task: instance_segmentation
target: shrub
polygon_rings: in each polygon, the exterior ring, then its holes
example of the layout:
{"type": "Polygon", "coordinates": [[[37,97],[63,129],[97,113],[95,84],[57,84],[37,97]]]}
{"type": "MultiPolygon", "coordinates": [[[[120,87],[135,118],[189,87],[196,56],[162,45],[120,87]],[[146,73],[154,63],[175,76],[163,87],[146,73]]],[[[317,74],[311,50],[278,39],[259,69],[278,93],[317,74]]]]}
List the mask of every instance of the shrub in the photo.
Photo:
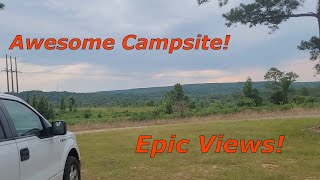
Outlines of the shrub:
{"type": "Polygon", "coordinates": [[[294,95],[293,100],[294,103],[299,105],[305,103],[306,101],[306,97],[304,96],[295,96],[294,95]]]}
{"type": "Polygon", "coordinates": [[[88,119],[89,118],[92,116],[91,110],[85,110],[83,114],[84,118],[88,119]]]}
{"type": "Polygon", "coordinates": [[[285,105],[280,105],[279,108],[281,110],[289,110],[294,108],[294,105],[292,104],[283,104],[285,105]]]}
{"type": "Polygon", "coordinates": [[[238,106],[243,107],[252,107],[256,106],[256,104],[254,100],[255,99],[253,99],[246,97],[241,97],[240,101],[238,102],[238,106]]]}
{"type": "Polygon", "coordinates": [[[100,118],[102,118],[103,117],[101,113],[99,113],[97,117],[100,118]]]}
{"type": "Polygon", "coordinates": [[[312,97],[307,97],[305,102],[311,104],[315,103],[316,102],[316,98],[312,97]]]}

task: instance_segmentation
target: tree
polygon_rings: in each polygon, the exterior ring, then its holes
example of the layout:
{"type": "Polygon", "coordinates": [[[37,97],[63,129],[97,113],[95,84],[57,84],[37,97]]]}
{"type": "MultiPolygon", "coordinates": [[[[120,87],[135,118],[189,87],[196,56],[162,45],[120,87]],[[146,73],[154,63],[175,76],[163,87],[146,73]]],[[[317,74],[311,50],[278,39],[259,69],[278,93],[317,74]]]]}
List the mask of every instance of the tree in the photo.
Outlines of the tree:
{"type": "Polygon", "coordinates": [[[173,107],[173,109],[174,111],[179,113],[181,118],[184,118],[185,116],[185,112],[189,109],[188,102],[189,101],[183,100],[179,101],[174,102],[173,107]]]}
{"type": "Polygon", "coordinates": [[[37,104],[38,104],[37,100],[36,95],[33,95],[32,104],[33,107],[36,108],[37,108],[37,104]]]}
{"type": "Polygon", "coordinates": [[[173,89],[173,90],[166,94],[166,95],[165,99],[163,103],[164,109],[167,114],[171,114],[175,112],[178,112],[182,118],[186,116],[185,115],[186,112],[189,108],[189,97],[185,95],[182,87],[181,84],[176,84],[173,89]]]}
{"type": "Polygon", "coordinates": [[[273,94],[271,95],[271,99],[273,103],[278,104],[283,104],[288,103],[288,92],[289,94],[291,84],[296,81],[296,80],[299,76],[296,73],[292,72],[283,72],[278,69],[274,67],[273,67],[265,74],[264,79],[270,81],[270,82],[266,84],[267,88],[273,90],[273,94]]]}
{"type": "Polygon", "coordinates": [[[4,9],[5,5],[2,3],[0,3],[0,10],[4,9]]]}
{"type": "Polygon", "coordinates": [[[68,103],[69,107],[69,111],[72,112],[74,108],[75,104],[75,101],[74,96],[73,98],[72,96],[68,98],[68,101],[69,105],[68,103]]]}
{"type": "MultiPolygon", "coordinates": [[[[291,18],[304,17],[309,17],[317,19],[319,30],[319,36],[320,36],[320,1],[315,2],[317,6],[314,12],[300,13],[296,14],[295,11],[304,4],[305,0],[255,0],[254,2],[248,3],[240,3],[240,5],[232,9],[228,12],[222,15],[227,21],[226,25],[229,27],[233,25],[238,23],[250,26],[250,28],[259,25],[264,25],[271,29],[270,34],[278,29],[279,29],[279,25],[284,22],[291,18]]],[[[315,61],[320,59],[320,37],[312,36],[309,41],[302,41],[300,46],[298,46],[298,50],[308,50],[311,56],[309,60],[315,61]]],[[[220,6],[226,5],[230,0],[218,0],[220,6]]],[[[320,75],[320,60],[314,68],[320,75]]],[[[209,0],[197,0],[199,5],[211,1],[209,0]]]]}
{"type": "Polygon", "coordinates": [[[244,85],[243,89],[243,93],[245,97],[249,97],[249,99],[252,95],[253,91],[253,87],[252,87],[253,85],[251,77],[248,77],[247,80],[244,85]]]}
{"type": "Polygon", "coordinates": [[[181,83],[180,85],[179,83],[175,85],[173,90],[168,93],[170,94],[168,94],[171,100],[174,101],[179,101],[184,100],[188,97],[184,94],[183,87],[182,89],[181,83]]]}
{"type": "Polygon", "coordinates": [[[145,104],[150,107],[151,107],[155,106],[155,102],[152,100],[149,101],[145,104]]]}
{"type": "Polygon", "coordinates": [[[309,89],[305,87],[304,86],[301,90],[301,95],[304,96],[309,96],[310,94],[309,89]]]}
{"type": "Polygon", "coordinates": [[[66,110],[65,99],[63,96],[60,100],[60,109],[61,111],[65,111],[66,110]]]}
{"type": "Polygon", "coordinates": [[[45,96],[44,99],[44,106],[45,114],[46,118],[49,118],[49,114],[48,116],[49,111],[48,113],[49,107],[49,103],[47,98],[45,96]]]}
{"type": "Polygon", "coordinates": [[[26,102],[29,104],[31,104],[30,98],[28,93],[27,95],[26,102]]]}
{"type": "Polygon", "coordinates": [[[48,117],[47,118],[51,120],[55,119],[55,114],[54,109],[52,104],[50,104],[48,110],[48,117]]]}
{"type": "Polygon", "coordinates": [[[40,99],[38,103],[37,101],[37,106],[34,108],[38,110],[37,111],[47,119],[53,120],[55,115],[53,105],[49,103],[47,98],[43,96],[42,95],[40,99]]]}
{"type": "Polygon", "coordinates": [[[40,100],[39,100],[37,108],[36,108],[39,113],[43,115],[43,116],[47,118],[48,107],[47,103],[48,105],[48,103],[47,99],[43,96],[41,96],[40,100]]]}
{"type": "Polygon", "coordinates": [[[173,108],[172,103],[169,96],[168,97],[168,93],[165,97],[164,101],[162,103],[162,109],[164,109],[164,112],[167,114],[172,114],[173,112],[173,108]]]}
{"type": "Polygon", "coordinates": [[[253,88],[253,83],[251,78],[249,77],[248,76],[247,80],[244,85],[243,90],[243,97],[240,98],[240,102],[237,104],[240,106],[258,106],[262,104],[262,99],[259,94],[259,90],[255,88],[253,88]]]}
{"type": "MultiPolygon", "coordinates": [[[[310,52],[310,60],[315,61],[320,59],[320,38],[314,37],[313,37],[308,41],[302,41],[300,46],[298,46],[298,49],[303,50],[309,50],[310,52]]],[[[320,74],[320,63],[319,63],[315,65],[314,69],[316,70],[317,74],[320,74]]]]}
{"type": "Polygon", "coordinates": [[[256,106],[258,106],[262,105],[263,100],[262,99],[260,95],[260,93],[258,89],[254,88],[252,93],[252,97],[251,97],[254,101],[256,106]]]}

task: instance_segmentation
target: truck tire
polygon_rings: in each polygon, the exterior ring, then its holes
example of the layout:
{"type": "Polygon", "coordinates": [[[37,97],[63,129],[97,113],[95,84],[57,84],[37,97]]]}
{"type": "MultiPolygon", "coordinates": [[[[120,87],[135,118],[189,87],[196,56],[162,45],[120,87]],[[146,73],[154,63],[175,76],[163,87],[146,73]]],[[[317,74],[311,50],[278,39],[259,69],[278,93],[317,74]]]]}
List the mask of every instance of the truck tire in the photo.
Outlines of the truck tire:
{"type": "Polygon", "coordinates": [[[63,180],[81,180],[80,166],[78,161],[75,157],[71,156],[69,156],[66,161],[66,162],[64,170],[63,180]]]}

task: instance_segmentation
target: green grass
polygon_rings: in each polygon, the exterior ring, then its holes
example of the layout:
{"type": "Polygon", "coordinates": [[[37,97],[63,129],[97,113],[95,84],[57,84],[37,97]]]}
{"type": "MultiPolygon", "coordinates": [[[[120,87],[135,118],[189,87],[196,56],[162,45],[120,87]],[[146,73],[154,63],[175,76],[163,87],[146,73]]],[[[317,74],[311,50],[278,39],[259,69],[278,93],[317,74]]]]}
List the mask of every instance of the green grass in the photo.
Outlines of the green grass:
{"type": "MultiPolygon", "coordinates": [[[[159,107],[154,107],[142,106],[140,107],[130,106],[128,107],[83,107],[71,112],[67,110],[62,112],[56,108],[56,120],[62,120],[66,121],[68,125],[84,124],[93,123],[110,123],[129,122],[145,121],[161,119],[172,119],[181,117],[179,112],[171,114],[166,114],[160,110],[159,112],[159,107]]],[[[261,112],[285,112],[298,109],[308,111],[316,111],[320,110],[320,104],[310,104],[298,105],[292,104],[278,105],[280,106],[270,104],[265,106],[257,107],[239,107],[234,105],[226,106],[219,103],[214,103],[210,106],[205,108],[201,108],[189,109],[189,111],[184,113],[186,117],[199,117],[215,115],[223,115],[227,114],[230,115],[234,114],[248,111],[261,112]]]]}
{"type": "Polygon", "coordinates": [[[84,180],[103,179],[135,179],[139,180],[144,179],[249,179],[318,179],[320,176],[320,134],[308,131],[310,127],[320,124],[320,118],[306,119],[270,120],[244,121],[215,121],[207,123],[171,125],[153,127],[149,127],[138,129],[110,130],[105,132],[88,134],[80,134],[77,136],[82,158],[82,174],[84,180]],[[253,154],[249,153],[245,154],[238,153],[234,154],[221,153],[217,154],[212,151],[206,154],[201,154],[199,143],[199,135],[206,135],[207,138],[218,134],[224,134],[226,139],[230,138],[239,139],[260,139],[277,139],[281,134],[286,136],[281,154],[274,153],[270,154],[265,154],[259,153],[253,154]],[[165,139],[169,140],[172,134],[177,134],[177,139],[186,138],[191,140],[188,154],[171,153],[157,154],[155,158],[151,159],[148,154],[136,154],[135,151],[137,140],[139,135],[152,135],[154,139],[165,139]]]}
{"type": "Polygon", "coordinates": [[[67,111],[62,113],[57,110],[55,111],[60,112],[56,115],[58,116],[54,119],[57,119],[66,121],[69,125],[72,125],[84,123],[110,123],[128,120],[131,117],[137,115],[135,114],[143,113],[147,113],[151,114],[154,109],[154,107],[97,107],[91,108],[87,107],[89,108],[78,108],[75,112],[71,112],[67,111]],[[89,114],[87,113],[91,114],[86,119],[85,114],[89,114]]]}

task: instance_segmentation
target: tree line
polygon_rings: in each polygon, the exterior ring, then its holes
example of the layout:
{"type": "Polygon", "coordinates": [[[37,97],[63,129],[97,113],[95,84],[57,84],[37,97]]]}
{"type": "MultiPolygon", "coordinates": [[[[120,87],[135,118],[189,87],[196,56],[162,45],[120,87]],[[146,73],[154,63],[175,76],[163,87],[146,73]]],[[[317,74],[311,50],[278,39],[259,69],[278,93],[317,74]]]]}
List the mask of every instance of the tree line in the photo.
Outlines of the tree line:
{"type": "MultiPolygon", "coordinates": [[[[50,120],[54,120],[56,116],[56,109],[52,103],[49,103],[48,98],[44,96],[40,96],[40,98],[39,98],[35,95],[33,95],[32,100],[28,95],[26,101],[26,102],[32,106],[34,108],[42,115],[47,119],[50,120]]],[[[75,97],[70,97],[67,99],[67,103],[64,97],[63,96],[60,100],[60,103],[58,108],[60,111],[62,113],[67,111],[67,109],[71,112],[76,110],[76,102],[74,98],[75,97]]]]}
{"type": "MultiPolygon", "coordinates": [[[[292,91],[291,86],[294,81],[299,77],[296,73],[292,72],[285,72],[278,69],[278,68],[273,67],[265,73],[264,79],[267,80],[266,87],[270,92],[269,102],[270,102],[276,105],[281,105],[289,103],[289,99],[288,96],[290,91],[292,91]]],[[[188,111],[196,107],[195,103],[191,101],[189,97],[185,94],[181,85],[176,83],[172,91],[168,92],[162,102],[161,110],[167,114],[177,113],[183,118],[188,111]]],[[[237,105],[241,107],[257,107],[263,105],[263,99],[260,94],[259,90],[253,87],[253,83],[252,78],[248,77],[243,87],[241,95],[238,101],[237,105]]],[[[316,99],[307,99],[303,96],[296,96],[292,99],[295,103],[299,104],[303,103],[307,101],[313,103],[316,99]]],[[[303,95],[309,96],[308,89],[304,88],[302,89],[303,95]]]]}
{"type": "MultiPolygon", "coordinates": [[[[293,72],[286,72],[273,67],[268,70],[263,77],[267,81],[263,83],[255,83],[249,76],[245,83],[234,83],[230,85],[221,84],[215,85],[207,84],[201,85],[200,91],[198,85],[192,86],[177,84],[169,88],[165,88],[166,92],[162,96],[160,100],[153,99],[149,100],[144,99],[140,100],[140,96],[136,96],[131,93],[137,90],[127,92],[131,97],[129,106],[121,106],[122,102],[116,102],[114,106],[105,105],[104,108],[94,109],[94,105],[79,106],[79,99],[83,99],[74,94],[71,96],[62,96],[54,92],[48,94],[59,97],[58,102],[53,104],[45,94],[33,94],[32,98],[27,97],[27,102],[35,108],[48,119],[52,119],[57,118],[67,120],[71,123],[82,122],[95,122],[124,119],[131,121],[139,121],[151,119],[180,118],[195,116],[206,116],[216,114],[227,114],[241,112],[248,109],[257,110],[287,110],[296,107],[317,107],[320,103],[315,103],[318,96],[318,102],[320,99],[319,83],[312,83],[316,88],[307,87],[302,87],[303,83],[298,86],[293,86],[293,84],[299,76],[293,72]],[[236,94],[231,91],[225,91],[225,95],[221,94],[215,94],[216,88],[220,88],[224,89],[233,88],[237,89],[236,94]],[[208,91],[212,91],[212,95],[202,89],[208,87],[208,91]],[[143,101],[142,105],[137,105],[137,101],[143,101]],[[205,92],[205,97],[200,95],[205,92]],[[261,84],[265,87],[263,90],[261,84]],[[189,89],[187,93],[185,89],[189,89]]],[[[155,89],[143,89],[142,93],[153,92],[159,92],[155,89]]],[[[122,98],[122,94],[118,94],[117,99],[122,98]]]]}

